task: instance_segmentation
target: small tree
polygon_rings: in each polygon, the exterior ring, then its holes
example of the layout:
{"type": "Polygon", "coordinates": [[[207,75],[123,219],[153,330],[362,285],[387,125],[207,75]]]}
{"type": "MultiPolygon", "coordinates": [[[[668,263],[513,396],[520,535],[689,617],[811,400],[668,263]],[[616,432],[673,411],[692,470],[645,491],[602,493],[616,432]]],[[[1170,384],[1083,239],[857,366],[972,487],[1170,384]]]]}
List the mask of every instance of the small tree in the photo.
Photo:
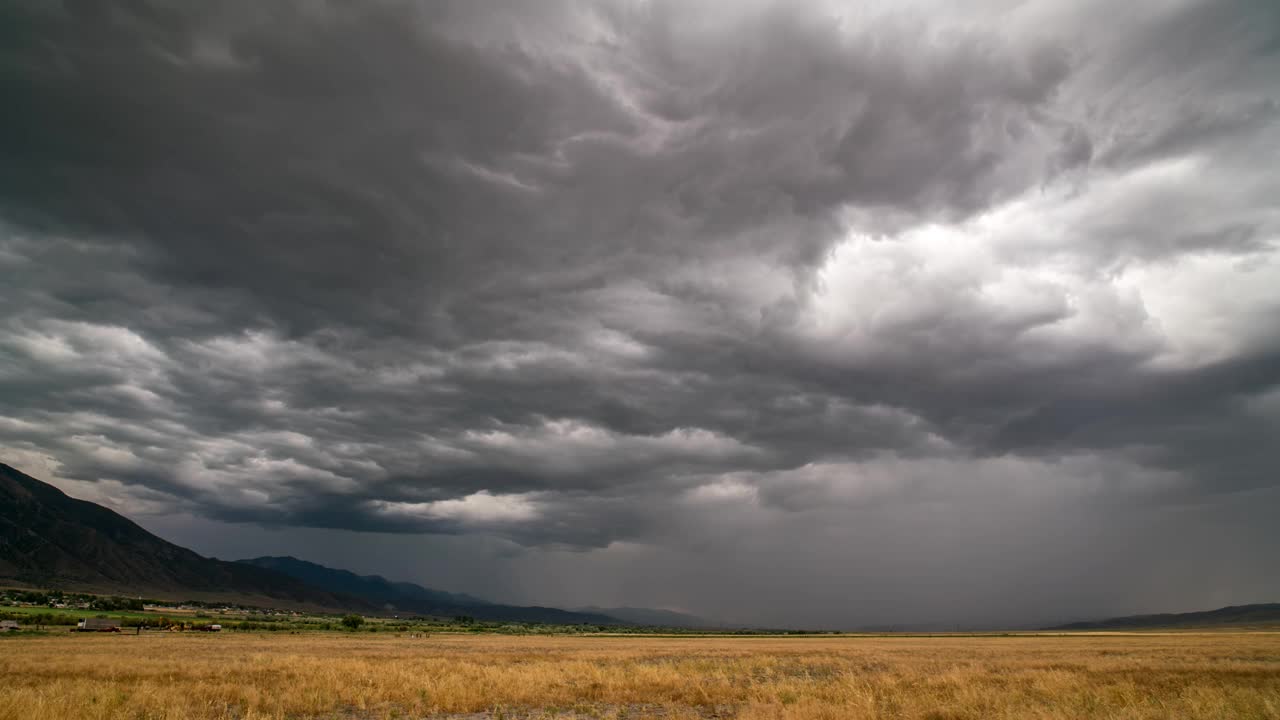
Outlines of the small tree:
{"type": "Polygon", "coordinates": [[[364,623],[364,619],[362,616],[355,614],[346,614],[341,621],[342,625],[351,630],[356,630],[364,623]]]}

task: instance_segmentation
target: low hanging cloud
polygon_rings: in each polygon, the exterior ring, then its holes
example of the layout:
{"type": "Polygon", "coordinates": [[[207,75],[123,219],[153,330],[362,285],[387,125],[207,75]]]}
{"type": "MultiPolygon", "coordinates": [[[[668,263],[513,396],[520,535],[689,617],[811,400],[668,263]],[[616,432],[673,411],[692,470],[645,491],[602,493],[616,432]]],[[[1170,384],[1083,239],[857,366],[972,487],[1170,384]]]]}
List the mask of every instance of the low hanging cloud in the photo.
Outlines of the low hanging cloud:
{"type": "Polygon", "coordinates": [[[107,7],[12,2],[1,10],[0,94],[0,394],[0,454],[109,502],[265,526],[498,536],[528,547],[603,548],[619,542],[691,547],[770,512],[841,526],[841,512],[1032,492],[1040,503],[1194,504],[1275,486],[1280,430],[1280,83],[1280,12],[1269,2],[1102,3],[993,1],[971,15],[943,3],[703,2],[410,3],[387,0],[363,4],[128,2],[107,7]]]}

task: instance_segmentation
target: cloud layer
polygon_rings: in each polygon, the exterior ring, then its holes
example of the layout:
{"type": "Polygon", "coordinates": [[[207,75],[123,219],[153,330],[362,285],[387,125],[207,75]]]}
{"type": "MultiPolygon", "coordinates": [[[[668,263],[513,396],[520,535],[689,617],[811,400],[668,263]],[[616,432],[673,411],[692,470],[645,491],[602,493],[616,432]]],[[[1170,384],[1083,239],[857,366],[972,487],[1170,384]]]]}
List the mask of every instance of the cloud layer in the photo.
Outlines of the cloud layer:
{"type": "MultiPolygon", "coordinates": [[[[1084,535],[1098,514],[1214,506],[1246,492],[1274,498],[1280,416],[1280,11],[1270,2],[1187,0],[1171,3],[986,2],[982,14],[928,2],[849,8],[837,3],[313,3],[137,2],[101,7],[9,2],[0,12],[0,295],[0,449],[3,459],[120,506],[280,527],[497,537],[537,552],[647,546],[684,559],[730,553],[743,532],[765,538],[757,552],[815,553],[833,563],[853,556],[849,525],[941,508],[934,522],[963,542],[1010,511],[1067,512],[1084,535]]],[[[1091,552],[1065,529],[1056,548],[1087,570],[1091,552]]],[[[882,566],[917,567],[908,532],[882,566]]]]}

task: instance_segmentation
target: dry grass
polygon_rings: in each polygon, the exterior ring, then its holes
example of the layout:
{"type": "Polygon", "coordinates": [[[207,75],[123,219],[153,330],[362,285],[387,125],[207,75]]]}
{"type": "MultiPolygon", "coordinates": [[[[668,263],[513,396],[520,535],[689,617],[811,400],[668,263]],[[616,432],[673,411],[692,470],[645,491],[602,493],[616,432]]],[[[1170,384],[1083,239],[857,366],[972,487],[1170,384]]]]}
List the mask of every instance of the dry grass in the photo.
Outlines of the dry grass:
{"type": "Polygon", "coordinates": [[[912,718],[935,720],[1006,718],[1280,718],[1280,634],[1240,633],[1042,637],[873,638],[716,638],[434,636],[425,639],[362,635],[212,635],[76,636],[71,633],[0,641],[0,720],[54,720],[90,718],[188,719],[337,718],[829,718],[912,718]]]}

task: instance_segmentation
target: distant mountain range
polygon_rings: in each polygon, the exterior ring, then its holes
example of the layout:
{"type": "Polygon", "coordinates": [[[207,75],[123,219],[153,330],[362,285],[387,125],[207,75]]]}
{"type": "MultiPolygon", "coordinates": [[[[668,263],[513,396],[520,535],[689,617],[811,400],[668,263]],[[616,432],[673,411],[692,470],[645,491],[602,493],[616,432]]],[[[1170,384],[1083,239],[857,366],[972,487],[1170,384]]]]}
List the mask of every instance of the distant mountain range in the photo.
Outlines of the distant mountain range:
{"type": "Polygon", "coordinates": [[[616,607],[606,608],[590,606],[588,607],[575,608],[575,612],[593,613],[616,618],[628,624],[648,626],[691,628],[711,628],[716,627],[716,623],[697,616],[669,610],[661,609],[626,607],[616,607]]]}
{"type": "Polygon", "coordinates": [[[1175,629],[1264,626],[1271,627],[1280,626],[1280,603],[1267,603],[1225,607],[1208,611],[1127,616],[1094,621],[1075,622],[1048,628],[1050,630],[1115,630],[1138,629],[1175,629]]]}
{"type": "Polygon", "coordinates": [[[385,612],[451,617],[466,616],[481,620],[533,622],[556,624],[641,624],[623,618],[590,611],[573,611],[537,606],[514,606],[492,603],[467,595],[440,591],[405,582],[395,582],[379,576],[363,576],[290,557],[260,557],[238,561],[244,564],[285,574],[310,585],[331,592],[352,596],[377,606],[385,612]]]}
{"type": "Polygon", "coordinates": [[[198,600],[306,610],[441,616],[467,616],[480,620],[559,624],[707,626],[701,619],[669,611],[634,608],[564,610],[550,607],[501,605],[464,594],[446,592],[375,576],[363,576],[290,557],[262,557],[234,562],[208,558],[157,537],[116,512],[91,502],[72,498],[56,488],[0,462],[0,581],[34,587],[177,600],[198,600]]]}
{"type": "Polygon", "coordinates": [[[180,599],[241,602],[251,604],[300,608],[373,610],[377,607],[354,597],[337,595],[272,570],[206,558],[155,536],[114,511],[91,502],[71,498],[53,486],[33,478],[5,464],[0,464],[0,578],[32,586],[104,593],[174,597],[180,599]]]}

